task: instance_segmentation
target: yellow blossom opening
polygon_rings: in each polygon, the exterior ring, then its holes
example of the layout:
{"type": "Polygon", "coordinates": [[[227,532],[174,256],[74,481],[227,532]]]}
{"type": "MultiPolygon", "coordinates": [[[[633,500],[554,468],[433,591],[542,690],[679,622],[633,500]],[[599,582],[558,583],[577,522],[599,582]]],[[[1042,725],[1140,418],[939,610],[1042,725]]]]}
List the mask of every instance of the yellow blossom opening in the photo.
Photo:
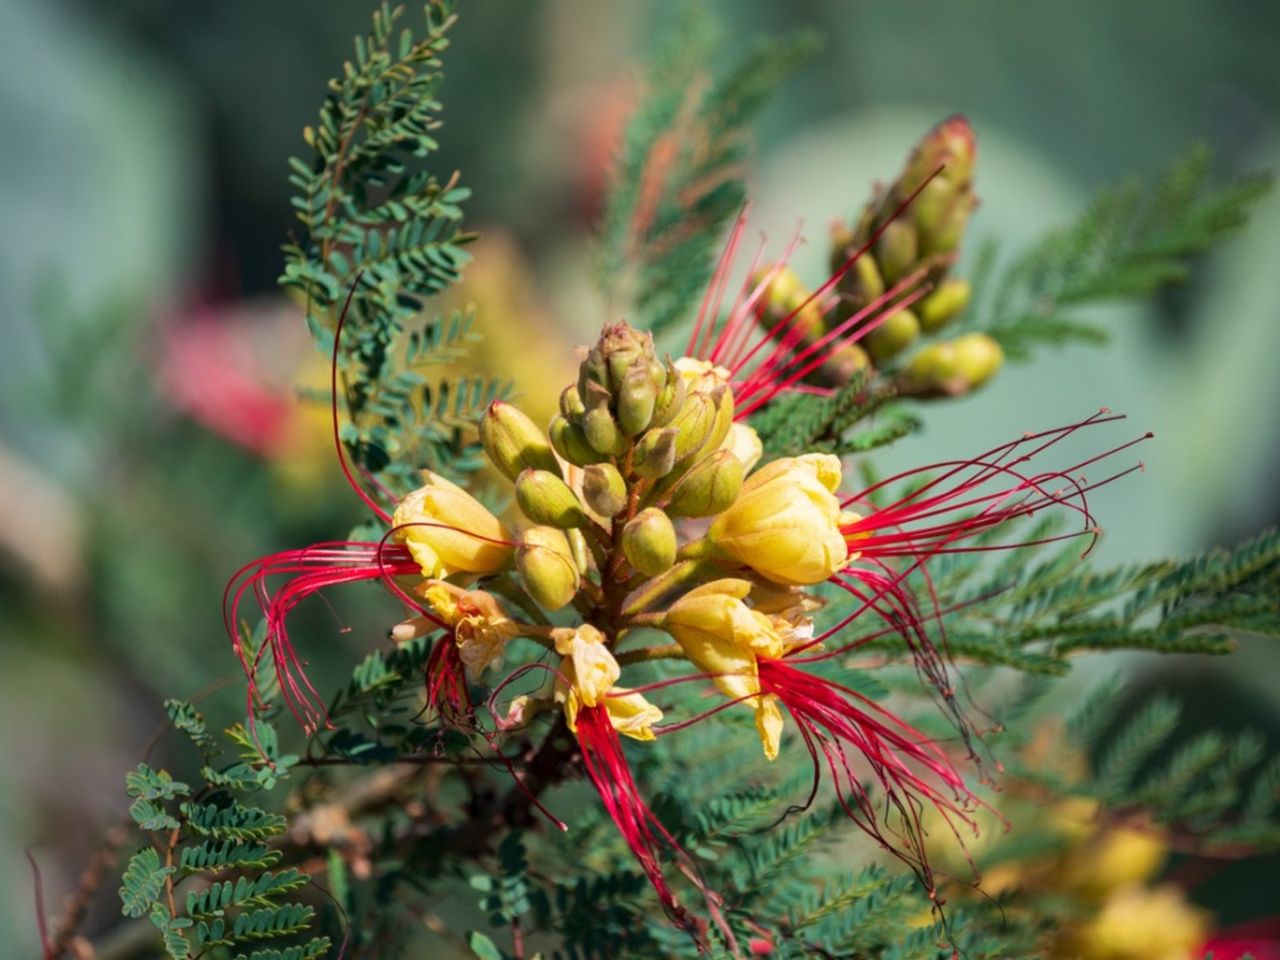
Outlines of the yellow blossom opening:
{"type": "Polygon", "coordinates": [[[446,577],[456,573],[485,575],[494,573],[506,566],[512,555],[511,536],[500,521],[477,500],[457,485],[430,471],[423,471],[424,485],[404,498],[397,507],[392,518],[395,541],[405,546],[428,578],[446,577]]]}

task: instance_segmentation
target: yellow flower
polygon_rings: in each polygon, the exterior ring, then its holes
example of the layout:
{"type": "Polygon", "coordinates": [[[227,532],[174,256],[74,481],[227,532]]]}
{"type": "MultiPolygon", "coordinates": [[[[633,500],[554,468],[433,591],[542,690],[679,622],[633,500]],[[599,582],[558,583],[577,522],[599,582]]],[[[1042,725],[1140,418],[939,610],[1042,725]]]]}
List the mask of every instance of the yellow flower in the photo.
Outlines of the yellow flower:
{"type": "Polygon", "coordinates": [[[688,390],[693,393],[710,391],[727,384],[731,375],[729,370],[712,362],[689,357],[682,357],[674,361],[674,367],[680,374],[688,390]]]}
{"type": "Polygon", "coordinates": [[[576,732],[578,712],[584,707],[603,706],[615,730],[634,739],[648,741],[655,739],[653,725],[661,721],[663,715],[660,709],[647,702],[641,694],[614,685],[620,674],[620,668],[605,644],[603,635],[591,625],[585,624],[576,628],[561,628],[552,632],[557,651],[563,656],[555,686],[555,700],[562,705],[570,729],[576,732]]]}
{"type": "Polygon", "coordinates": [[[761,739],[765,756],[770,761],[776,759],[779,751],[780,739],[783,726],[783,717],[777,703],[776,697],[769,695],[758,699],[755,712],[755,725],[761,739]]]}
{"type": "Polygon", "coordinates": [[[775,460],[748,477],[737,500],[712,523],[706,538],[716,554],[746,566],[775,583],[787,585],[817,584],[827,579],[847,563],[848,550],[840,525],[840,505],[834,493],[842,479],[839,459],[826,453],[775,460]]]}
{"type": "Polygon", "coordinates": [[[496,517],[466,491],[442,477],[429,471],[423,471],[424,485],[407,496],[397,507],[393,517],[394,539],[408,549],[426,577],[435,578],[460,573],[485,575],[496,572],[507,564],[512,554],[509,533],[496,517]]]}
{"type": "Polygon", "coordinates": [[[620,668],[604,641],[603,634],[588,623],[575,628],[558,628],[552,635],[557,652],[565,657],[565,665],[571,669],[573,689],[585,706],[597,706],[620,677],[620,668]]]}
{"type": "Polygon", "coordinates": [[[755,429],[744,423],[734,422],[720,448],[730,451],[742,463],[744,470],[749,472],[759,460],[763,454],[763,446],[758,434],[755,429]]]}
{"type": "Polygon", "coordinates": [[[1055,955],[1083,960],[1197,960],[1201,952],[1197,949],[1212,928],[1207,912],[1188,903],[1178,887],[1168,886],[1151,889],[1135,886],[1118,890],[1109,897],[1098,914],[1069,933],[1055,955]]]}
{"type": "Polygon", "coordinates": [[[1145,830],[1129,826],[1118,826],[1103,831],[1089,842],[1073,849],[1061,867],[1061,885],[1086,897],[1101,899],[1117,889],[1148,881],[1163,867],[1168,855],[1167,843],[1153,828],[1145,830]]]}
{"type": "Polygon", "coordinates": [[[769,617],[751,609],[744,601],[752,587],[747,580],[724,578],[698,587],[677,600],[665,614],[662,625],[679,643],[691,661],[710,676],[721,691],[733,698],[749,697],[759,693],[756,659],[757,653],[778,658],[785,650],[785,644],[769,617]]]}
{"type": "Polygon", "coordinates": [[[417,589],[435,613],[453,630],[460,658],[470,674],[474,676],[481,672],[501,654],[507,642],[519,633],[519,625],[510,618],[492,595],[484,591],[469,591],[444,581],[430,579],[417,589]]]}

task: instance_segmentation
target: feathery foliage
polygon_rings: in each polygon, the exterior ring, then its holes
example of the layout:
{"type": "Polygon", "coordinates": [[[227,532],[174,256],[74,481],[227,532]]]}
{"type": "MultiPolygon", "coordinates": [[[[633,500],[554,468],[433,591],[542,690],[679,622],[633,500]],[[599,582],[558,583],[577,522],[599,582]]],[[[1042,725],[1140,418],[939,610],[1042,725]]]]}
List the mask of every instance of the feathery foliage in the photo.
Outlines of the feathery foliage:
{"type": "Polygon", "coordinates": [[[785,76],[812,55],[817,43],[810,33],[761,41],[729,71],[710,77],[707,67],[716,48],[714,27],[693,6],[649,69],[644,98],[628,124],[599,231],[597,276],[612,313],[626,317],[633,325],[661,332],[688,316],[701,297],[712,272],[722,227],[744,206],[745,127],[785,76]]]}
{"type": "MultiPolygon", "coordinates": [[[[1129,183],[1100,194],[1082,217],[1014,258],[995,282],[980,284],[969,317],[998,340],[1008,356],[1024,360],[1039,343],[1106,342],[1107,331],[1078,317],[1079,310],[1094,303],[1147,296],[1166,284],[1185,280],[1192,260],[1245,223],[1250,208],[1271,189],[1270,175],[1249,175],[1219,187],[1208,183],[1211,155],[1201,146],[1177,161],[1154,184],[1129,183]]],[[[995,251],[989,250],[981,259],[990,261],[995,251]]]]}

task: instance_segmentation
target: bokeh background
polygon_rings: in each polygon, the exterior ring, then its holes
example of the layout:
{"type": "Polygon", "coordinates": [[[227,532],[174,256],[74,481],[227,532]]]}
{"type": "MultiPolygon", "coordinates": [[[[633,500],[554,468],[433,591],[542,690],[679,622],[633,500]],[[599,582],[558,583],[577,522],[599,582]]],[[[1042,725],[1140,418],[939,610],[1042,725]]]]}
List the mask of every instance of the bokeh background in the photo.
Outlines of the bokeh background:
{"type": "MultiPolygon", "coordinates": [[[[146,749],[167,696],[192,697],[234,677],[218,611],[224,580],[247,557],[344,532],[359,515],[330,461],[323,413],[296,403],[290,383],[322,383],[324,366],[275,283],[291,222],[285,164],[355,33],[366,28],[369,4],[347,0],[187,3],[158,0],[0,0],[0,709],[0,943],[6,956],[33,955],[36,933],[25,847],[38,857],[53,912],[125,803],[120,780],[146,749]]],[[[784,240],[801,220],[814,240],[796,262],[815,281],[828,220],[857,210],[874,179],[893,176],[911,143],[940,117],[963,111],[979,133],[978,189],[983,201],[968,243],[996,236],[1007,253],[1080,211],[1093,191],[1129,176],[1150,176],[1196,140],[1213,145],[1219,176],[1280,166],[1280,6],[1266,1],[1054,4],[739,0],[720,4],[728,50],[765,32],[814,25],[826,40],[822,54],[784,86],[760,124],[751,166],[754,226],[784,240]]],[[[1280,283],[1280,197],[1267,199],[1245,231],[1200,262],[1191,281],[1152,302],[1098,313],[1115,335],[1111,348],[1051,350],[965,401],[931,409],[928,430],[887,454],[891,462],[937,460],[1108,404],[1155,432],[1144,475],[1099,499],[1108,532],[1097,558],[1105,563],[1183,553],[1248,535],[1280,515],[1280,283]]],[[[469,223],[482,232],[464,294],[477,303],[489,361],[509,367],[528,394],[563,378],[565,345],[587,339],[603,319],[590,282],[590,231],[610,153],[636,89],[637,66],[676,14],[674,3],[625,0],[464,0],[448,61],[440,172],[458,168],[475,192],[469,223]]],[[[1131,660],[1140,689],[1171,688],[1188,697],[1195,721],[1278,729],[1280,653],[1261,642],[1224,661],[1131,660]]],[[[310,612],[309,652],[335,678],[380,637],[339,628],[351,606],[310,612]]],[[[1219,874],[1202,895],[1228,921],[1280,910],[1244,866],[1219,874]]],[[[118,916],[109,881],[87,929],[100,933],[118,916]]],[[[229,715],[240,705],[234,683],[208,701],[229,715]]],[[[1114,658],[1079,672],[1115,671],[1114,658]]]]}

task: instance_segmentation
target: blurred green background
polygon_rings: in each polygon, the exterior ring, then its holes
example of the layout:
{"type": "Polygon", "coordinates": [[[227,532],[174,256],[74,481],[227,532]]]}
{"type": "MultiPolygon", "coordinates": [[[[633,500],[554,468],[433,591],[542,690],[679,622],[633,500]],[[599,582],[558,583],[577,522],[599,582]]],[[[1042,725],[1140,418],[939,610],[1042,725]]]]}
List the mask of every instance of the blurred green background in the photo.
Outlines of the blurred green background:
{"type": "MultiPolygon", "coordinates": [[[[190,697],[235,673],[217,612],[223,583],[238,564],[261,553],[343,534],[359,515],[326,455],[322,420],[290,403],[289,380],[321,371],[297,318],[275,291],[280,245],[291,229],[285,167],[355,32],[365,29],[369,4],[328,0],[191,4],[160,0],[0,1],[0,343],[0,719],[9,733],[0,746],[0,943],[32,956],[36,933],[25,847],[38,856],[54,914],[104,831],[125,809],[120,777],[144,752],[166,696],[190,697]],[[247,411],[266,409],[274,426],[265,436],[228,438],[247,411]],[[193,329],[224,334],[190,343],[173,334],[193,329]]],[[[1080,211],[1093,191],[1130,175],[1150,176],[1196,139],[1213,145],[1221,175],[1280,166],[1280,6],[1270,2],[1090,3],[743,1],[719,4],[730,50],[759,34],[810,24],[824,36],[824,52],[785,86],[760,125],[752,163],[753,225],[785,240],[801,220],[813,240],[796,261],[803,276],[816,281],[828,220],[857,210],[875,179],[892,177],[913,141],[945,114],[965,112],[979,133],[978,189],[983,201],[968,243],[996,236],[1007,253],[1080,211]]],[[[889,452],[884,462],[913,463],[974,451],[1029,428],[1076,418],[1103,404],[1133,415],[1135,430],[1154,429],[1145,475],[1098,499],[1108,532],[1097,558],[1103,563],[1186,552],[1246,535],[1280,514],[1280,379],[1274,373],[1280,350],[1280,197],[1269,198],[1247,230],[1200,263],[1192,281],[1148,305],[1109,309],[1110,349],[1063,349],[1007,371],[975,398],[929,409],[929,429],[889,452]]],[[[608,155],[635,90],[637,67],[677,10],[670,2],[464,0],[448,63],[440,171],[458,168],[474,191],[469,223],[482,231],[471,289],[496,362],[512,361],[533,330],[548,353],[585,338],[604,319],[590,289],[589,236],[608,155]]],[[[1247,644],[1231,661],[1137,663],[1149,682],[1189,692],[1197,718],[1276,727],[1278,656],[1263,644],[1247,644]]],[[[366,629],[341,634],[339,621],[360,603],[307,613],[299,633],[322,673],[335,678],[381,637],[366,629]]],[[[1279,907],[1224,885],[1209,898],[1244,917],[1279,907]]],[[[118,913],[109,880],[87,930],[103,931],[118,913]]],[[[230,715],[240,703],[235,685],[215,699],[230,715]]]]}

